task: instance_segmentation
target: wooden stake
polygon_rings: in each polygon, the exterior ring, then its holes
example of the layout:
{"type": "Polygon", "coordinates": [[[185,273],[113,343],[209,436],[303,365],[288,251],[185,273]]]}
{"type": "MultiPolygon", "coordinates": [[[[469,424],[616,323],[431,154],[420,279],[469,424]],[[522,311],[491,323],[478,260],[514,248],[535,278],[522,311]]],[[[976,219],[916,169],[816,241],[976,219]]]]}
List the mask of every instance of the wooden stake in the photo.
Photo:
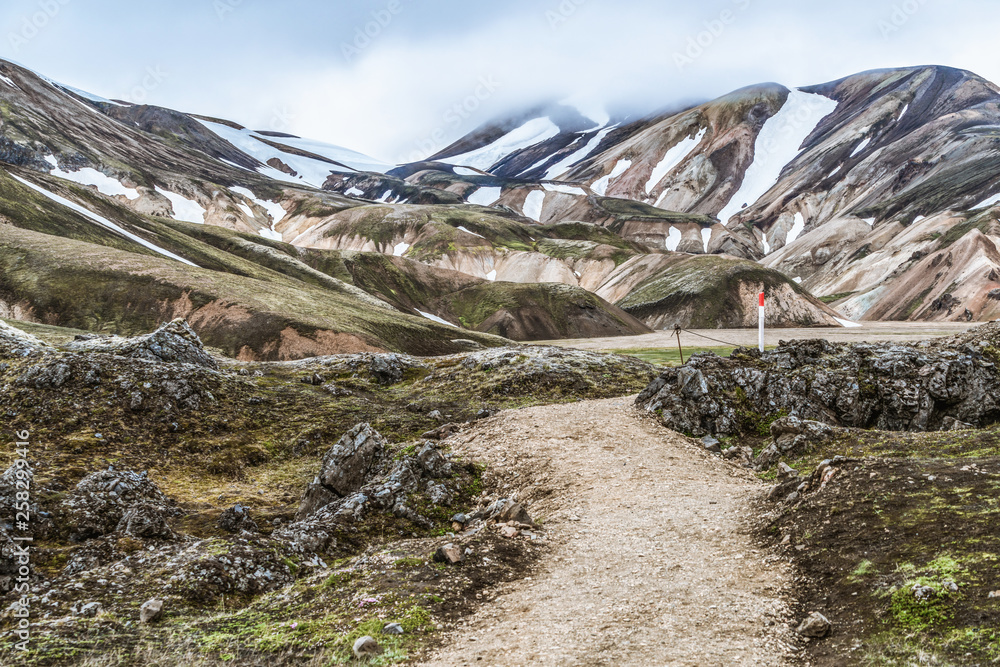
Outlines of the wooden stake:
{"type": "Polygon", "coordinates": [[[681,329],[678,324],[675,328],[675,333],[677,337],[678,348],[680,356],[681,365],[685,364],[684,357],[681,342],[680,336],[681,332],[681,329]]]}

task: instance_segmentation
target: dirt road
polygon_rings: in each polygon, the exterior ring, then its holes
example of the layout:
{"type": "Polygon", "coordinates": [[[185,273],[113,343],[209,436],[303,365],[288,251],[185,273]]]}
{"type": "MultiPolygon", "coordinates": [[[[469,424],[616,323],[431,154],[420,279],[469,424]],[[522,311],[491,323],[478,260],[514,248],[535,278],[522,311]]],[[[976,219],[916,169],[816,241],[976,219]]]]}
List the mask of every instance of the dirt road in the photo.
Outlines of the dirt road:
{"type": "MultiPolygon", "coordinates": [[[[980,323],[930,322],[864,322],[861,327],[843,328],[802,328],[768,329],[765,333],[765,345],[776,346],[780,340],[824,338],[834,343],[865,342],[914,342],[940,336],[947,336],[959,334],[980,323]]],[[[655,348],[676,348],[677,340],[673,331],[658,331],[651,334],[633,336],[547,341],[540,344],[589,350],[601,350],[655,348]]],[[[686,348],[709,347],[722,345],[711,338],[731,344],[756,347],[758,343],[758,333],[756,329],[707,329],[681,333],[681,343],[686,348]]]]}
{"type": "Polygon", "coordinates": [[[510,411],[477,425],[452,441],[458,453],[486,461],[516,476],[532,471],[533,484],[520,498],[539,498],[529,506],[532,516],[543,521],[552,548],[533,579],[516,582],[446,639],[446,645],[426,665],[782,665],[795,646],[782,596],[790,576],[781,561],[755,548],[745,529],[746,506],[763,486],[751,476],[699,451],[689,440],[662,427],[633,408],[631,399],[610,399],[510,411]]]}

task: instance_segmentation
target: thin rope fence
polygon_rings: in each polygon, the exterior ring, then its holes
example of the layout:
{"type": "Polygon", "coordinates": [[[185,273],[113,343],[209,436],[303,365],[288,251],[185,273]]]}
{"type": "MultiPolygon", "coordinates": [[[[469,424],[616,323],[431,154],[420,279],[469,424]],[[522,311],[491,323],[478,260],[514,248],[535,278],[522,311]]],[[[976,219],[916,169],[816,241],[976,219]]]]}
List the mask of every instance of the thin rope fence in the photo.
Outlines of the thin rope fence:
{"type": "Polygon", "coordinates": [[[685,329],[678,327],[680,331],[709,340],[729,346],[734,347],[745,347],[747,346],[734,343],[721,340],[707,336],[685,329]]]}

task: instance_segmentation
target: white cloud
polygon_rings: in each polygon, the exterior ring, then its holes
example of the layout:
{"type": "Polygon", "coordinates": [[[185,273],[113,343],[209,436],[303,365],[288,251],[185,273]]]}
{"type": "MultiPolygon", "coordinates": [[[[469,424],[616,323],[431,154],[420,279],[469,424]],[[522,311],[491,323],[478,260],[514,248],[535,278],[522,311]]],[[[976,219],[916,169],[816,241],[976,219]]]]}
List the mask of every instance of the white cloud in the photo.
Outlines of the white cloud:
{"type": "MultiPolygon", "coordinates": [[[[278,129],[354,148],[387,161],[409,158],[424,148],[440,148],[499,113],[537,101],[575,96],[628,104],[644,111],[717,96],[749,84],[773,80],[791,86],[820,83],[867,69],[927,64],[952,65],[1000,82],[1000,66],[991,47],[998,24],[993,3],[979,1],[882,3],[848,0],[837,3],[804,3],[787,0],[716,0],[702,3],[644,0],[513,0],[503,3],[399,0],[400,8],[364,49],[348,60],[342,50],[389,2],[347,3],[295,2],[281,5],[242,2],[220,22],[209,1],[186,0],[165,4],[94,0],[85,4],[67,3],[34,38],[17,49],[0,39],[0,55],[14,58],[67,83],[109,97],[127,97],[149,67],[160,66],[170,75],[147,95],[149,103],[230,118],[258,129],[278,129]],[[681,67],[677,61],[694,40],[701,52],[681,67]],[[487,96],[480,95],[483,77],[497,84],[487,96]],[[166,37],[152,42],[146,37],[152,24],[166,37]]],[[[0,34],[15,33],[37,9],[37,1],[17,0],[0,8],[0,34]]]]}

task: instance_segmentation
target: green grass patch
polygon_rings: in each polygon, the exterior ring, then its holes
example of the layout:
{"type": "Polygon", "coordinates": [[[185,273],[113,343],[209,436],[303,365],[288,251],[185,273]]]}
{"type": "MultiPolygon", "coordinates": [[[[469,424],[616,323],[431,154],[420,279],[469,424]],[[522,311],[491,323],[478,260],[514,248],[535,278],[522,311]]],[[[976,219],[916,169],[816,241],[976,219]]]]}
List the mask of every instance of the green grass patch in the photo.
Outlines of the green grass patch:
{"type": "MultiPolygon", "coordinates": [[[[679,349],[675,348],[650,348],[612,349],[607,351],[616,354],[634,357],[646,362],[661,366],[681,366],[679,349]]],[[[724,346],[722,347],[705,347],[683,348],[685,362],[689,360],[692,355],[696,354],[711,353],[723,357],[727,357],[737,348],[724,346]]]]}

